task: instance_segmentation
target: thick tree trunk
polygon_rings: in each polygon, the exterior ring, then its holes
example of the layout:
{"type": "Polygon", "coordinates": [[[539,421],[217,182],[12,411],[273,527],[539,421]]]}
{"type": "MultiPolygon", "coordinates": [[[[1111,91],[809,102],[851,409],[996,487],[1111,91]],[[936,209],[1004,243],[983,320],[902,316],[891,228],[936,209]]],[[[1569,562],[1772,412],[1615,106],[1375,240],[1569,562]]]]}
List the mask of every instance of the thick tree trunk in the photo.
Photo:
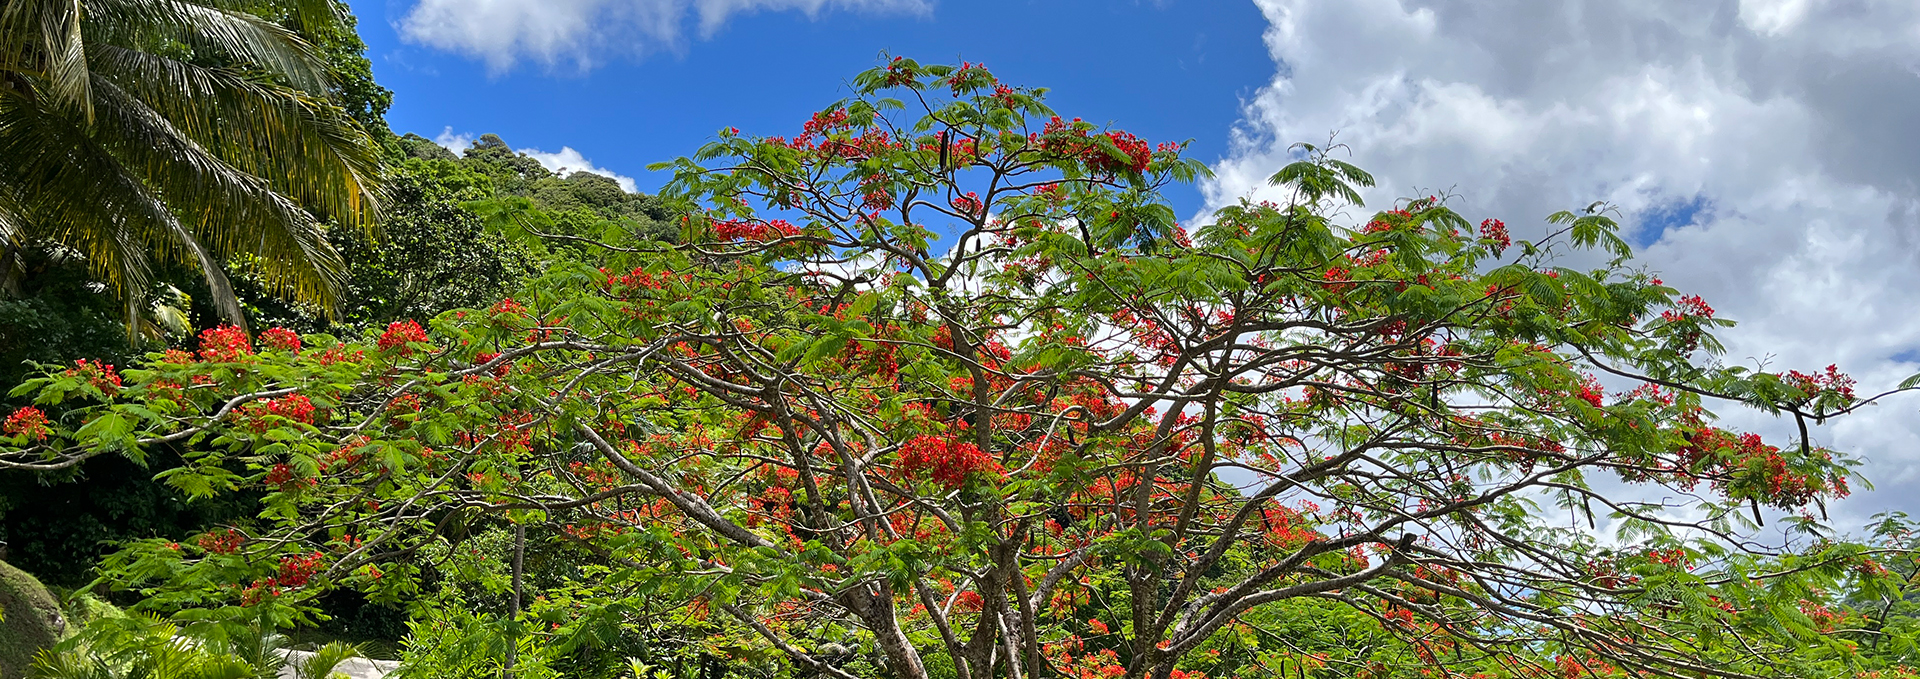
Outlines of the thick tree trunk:
{"type": "Polygon", "coordinates": [[[928,679],[928,674],[921,656],[898,624],[892,600],[893,594],[887,585],[879,585],[877,592],[855,591],[842,596],[847,607],[862,619],[873,633],[894,677],[901,679],[928,679]]]}

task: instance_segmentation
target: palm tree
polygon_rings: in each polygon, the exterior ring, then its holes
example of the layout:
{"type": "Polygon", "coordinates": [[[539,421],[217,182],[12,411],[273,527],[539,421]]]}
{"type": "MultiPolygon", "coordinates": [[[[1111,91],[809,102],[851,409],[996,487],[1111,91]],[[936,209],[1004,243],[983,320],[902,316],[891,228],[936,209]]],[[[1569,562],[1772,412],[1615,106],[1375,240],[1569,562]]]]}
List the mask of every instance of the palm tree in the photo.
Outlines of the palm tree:
{"type": "Polygon", "coordinates": [[[343,28],[335,0],[6,0],[0,11],[0,243],[0,284],[17,280],[17,254],[24,243],[44,239],[87,259],[94,272],[125,298],[130,332],[137,328],[156,262],[178,262],[197,269],[211,288],[213,302],[227,322],[244,326],[243,311],[223,268],[230,265],[258,279],[274,294],[332,309],[344,279],[344,263],[324,237],[323,218],[367,228],[377,209],[378,153],[369,136],[328,100],[329,73],[313,45],[263,15],[286,17],[300,32],[315,36],[343,28]]]}

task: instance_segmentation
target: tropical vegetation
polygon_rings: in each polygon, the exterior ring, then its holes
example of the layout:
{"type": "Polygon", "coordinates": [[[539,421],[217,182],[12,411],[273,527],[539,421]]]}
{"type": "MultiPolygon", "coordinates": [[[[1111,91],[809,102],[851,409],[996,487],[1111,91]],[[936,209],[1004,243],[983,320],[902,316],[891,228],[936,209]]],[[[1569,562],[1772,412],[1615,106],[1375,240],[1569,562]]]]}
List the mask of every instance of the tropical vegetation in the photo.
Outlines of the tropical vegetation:
{"type": "Polygon", "coordinates": [[[29,0],[0,11],[0,163],[0,224],[8,243],[1,334],[0,528],[11,561],[47,584],[0,576],[0,625],[27,625],[17,609],[64,616],[0,663],[5,677],[323,677],[360,653],[399,660],[396,677],[1210,678],[1905,677],[1917,676],[1912,521],[1896,513],[1850,533],[1825,525],[1826,506],[1861,485],[1856,458],[1801,437],[1777,441],[1729,426],[1719,413],[1748,408],[1805,425],[1891,401],[1913,384],[1866,389],[1835,367],[1771,371],[1723,362],[1715,336],[1732,322],[1638,264],[1604,206],[1555,214],[1524,228],[1425,195],[1367,208],[1371,175],[1310,144],[1272,180],[1287,200],[1233,205],[1198,225],[1177,221],[1164,192],[1207,173],[1183,148],[1054,113],[1041,90],[1003,82],[987,69],[894,59],[854,78],[851,95],[784,131],[724,130],[686,157],[656,166],[673,177],[658,195],[633,194],[597,174],[556,175],[491,134],[460,150],[392,133],[350,16],[331,0],[29,0]]]}

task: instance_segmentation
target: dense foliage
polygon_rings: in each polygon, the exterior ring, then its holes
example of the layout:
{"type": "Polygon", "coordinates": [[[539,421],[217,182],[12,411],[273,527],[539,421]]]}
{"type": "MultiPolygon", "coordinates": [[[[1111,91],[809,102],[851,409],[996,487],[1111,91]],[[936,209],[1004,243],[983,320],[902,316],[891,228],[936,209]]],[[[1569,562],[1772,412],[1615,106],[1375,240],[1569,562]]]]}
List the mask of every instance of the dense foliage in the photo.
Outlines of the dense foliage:
{"type": "Polygon", "coordinates": [[[1844,676],[1905,661],[1912,638],[1888,612],[1903,599],[1900,520],[1873,546],[1809,537],[1770,547],[1753,538],[1764,511],[1815,537],[1823,502],[1847,495],[1855,461],[1805,440],[1774,442],[1719,426],[1711,408],[1751,407],[1807,423],[1875,403],[1838,370],[1768,373],[1718,363],[1715,311],[1639,269],[1603,214],[1554,214],[1545,237],[1517,242],[1498,219],[1474,222],[1427,196],[1345,223],[1370,176],[1311,147],[1274,178],[1292,200],[1231,207],[1197,230],[1179,226],[1158,191],[1206,171],[1170,145],[1052,115],[1037,90],[1006,86],[981,66],[924,66],[903,58],[856,78],[856,96],[822,110],[790,137],[749,136],[731,129],[673,170],[666,204],[585,175],[557,178],[492,137],[456,158],[416,137],[394,140],[396,185],[420,210],[389,225],[420,238],[373,242],[354,325],[248,332],[225,326],[122,370],[91,363],[60,368],[14,391],[31,400],[0,424],[0,466],[42,471],[178,448],[185,462],[159,476],[187,498],[258,498],[257,515],[191,537],[134,541],[104,562],[102,581],[199,632],[318,622],[324,598],[345,592],[414,609],[407,656],[420,676],[541,676],[703,671],[725,656],[731,671],[759,676],[1027,677],[1348,676],[1371,677],[1844,676]],[[460,242],[481,243],[501,273],[463,281],[437,261],[460,242]],[[524,261],[545,273],[504,297],[524,261]]]}
{"type": "Polygon", "coordinates": [[[0,280],[18,281],[18,253],[28,242],[47,241],[84,256],[90,270],[119,295],[131,330],[140,324],[156,262],[190,266],[202,277],[225,321],[244,327],[247,320],[225,272],[230,265],[246,270],[277,295],[330,307],[337,301],[343,263],[323,233],[322,218],[365,228],[378,205],[378,159],[373,141],[345,110],[333,104],[330,65],[301,33],[326,37],[350,31],[335,0],[261,0],[243,8],[232,3],[161,0],[118,2],[23,0],[0,10],[0,207],[0,280]],[[270,22],[268,13],[282,16],[299,30],[270,22]]]}

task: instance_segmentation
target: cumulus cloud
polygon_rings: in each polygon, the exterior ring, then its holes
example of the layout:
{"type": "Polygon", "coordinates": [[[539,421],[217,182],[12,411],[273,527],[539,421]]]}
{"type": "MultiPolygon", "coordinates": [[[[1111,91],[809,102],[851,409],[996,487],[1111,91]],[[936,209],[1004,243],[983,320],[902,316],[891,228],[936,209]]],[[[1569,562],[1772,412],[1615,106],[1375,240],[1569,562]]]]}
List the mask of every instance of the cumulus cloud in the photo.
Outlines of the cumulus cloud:
{"type": "MultiPolygon", "coordinates": [[[[517,153],[534,159],[549,171],[563,177],[576,172],[584,172],[614,179],[623,190],[629,193],[638,192],[635,179],[595,165],[579,151],[569,146],[563,146],[559,152],[548,152],[535,148],[516,149],[517,153]]],[[[476,137],[469,133],[455,133],[452,127],[448,126],[434,139],[435,143],[457,155],[464,155],[473,145],[476,137]]]]}
{"type": "MultiPolygon", "coordinates": [[[[1920,135],[1910,125],[1920,114],[1920,4],[1887,0],[1258,0],[1270,25],[1264,37],[1279,69],[1272,82],[1249,100],[1229,152],[1204,190],[1212,208],[1248,197],[1279,198],[1264,179],[1290,160],[1292,142],[1325,142],[1332,132],[1381,183],[1367,198],[1375,207],[1402,196],[1454,191],[1456,207],[1471,218],[1500,217],[1513,226],[1600,200],[1613,202],[1644,261],[1678,288],[1702,294],[1741,326],[1726,333],[1729,362],[1768,362],[1773,370],[1842,364],[1867,386],[1888,387],[1920,368],[1920,256],[1920,135]]],[[[1866,475],[1883,489],[1848,503],[1844,526],[1886,506],[1920,511],[1920,398],[1905,398],[1819,430],[1815,441],[1867,456],[1866,475]]],[[[1786,436],[1790,424],[1742,413],[1736,424],[1786,436]]]]}
{"type": "Polygon", "coordinates": [[[448,126],[433,141],[438,145],[457,155],[464,155],[465,151],[472,146],[475,137],[469,133],[455,133],[452,127],[448,126]]]}
{"type": "Polygon", "coordinates": [[[535,148],[519,149],[518,153],[533,158],[550,171],[562,176],[566,176],[575,172],[583,172],[613,178],[625,192],[632,193],[637,191],[636,184],[634,179],[594,165],[578,151],[570,147],[564,147],[558,152],[546,152],[535,148]]]}
{"type": "Polygon", "coordinates": [[[400,20],[400,33],[411,42],[481,59],[495,72],[506,70],[524,58],[552,67],[570,63],[584,70],[611,58],[681,47],[690,21],[702,37],[711,36],[733,15],[760,11],[797,10],[812,19],[829,10],[922,14],[931,11],[933,0],[421,0],[400,20]]]}

